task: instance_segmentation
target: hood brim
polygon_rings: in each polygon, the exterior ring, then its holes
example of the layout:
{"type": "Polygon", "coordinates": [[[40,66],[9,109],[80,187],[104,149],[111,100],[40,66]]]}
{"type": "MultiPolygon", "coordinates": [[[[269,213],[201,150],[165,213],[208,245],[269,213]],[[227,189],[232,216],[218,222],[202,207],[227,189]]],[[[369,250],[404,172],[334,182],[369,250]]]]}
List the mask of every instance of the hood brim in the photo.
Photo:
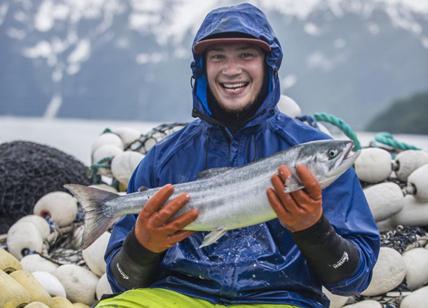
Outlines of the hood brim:
{"type": "Polygon", "coordinates": [[[220,44],[247,44],[256,46],[260,48],[266,52],[270,52],[271,48],[269,44],[262,40],[254,38],[242,38],[236,37],[238,38],[219,38],[207,39],[200,41],[193,46],[193,50],[196,55],[200,55],[204,53],[206,49],[212,46],[220,44]]]}

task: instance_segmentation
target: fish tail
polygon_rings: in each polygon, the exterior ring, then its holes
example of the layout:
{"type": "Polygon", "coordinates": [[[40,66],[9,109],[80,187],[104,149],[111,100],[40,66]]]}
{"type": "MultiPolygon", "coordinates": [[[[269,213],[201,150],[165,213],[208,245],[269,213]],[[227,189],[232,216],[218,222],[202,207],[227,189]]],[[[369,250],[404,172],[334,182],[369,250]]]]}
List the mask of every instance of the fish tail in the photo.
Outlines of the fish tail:
{"type": "Polygon", "coordinates": [[[116,217],[112,214],[111,205],[105,204],[108,201],[117,198],[117,194],[99,189],[77,184],[67,184],[63,186],[72,193],[82,206],[85,213],[84,224],[83,241],[82,248],[84,249],[88,247],[114,223],[116,217]]]}

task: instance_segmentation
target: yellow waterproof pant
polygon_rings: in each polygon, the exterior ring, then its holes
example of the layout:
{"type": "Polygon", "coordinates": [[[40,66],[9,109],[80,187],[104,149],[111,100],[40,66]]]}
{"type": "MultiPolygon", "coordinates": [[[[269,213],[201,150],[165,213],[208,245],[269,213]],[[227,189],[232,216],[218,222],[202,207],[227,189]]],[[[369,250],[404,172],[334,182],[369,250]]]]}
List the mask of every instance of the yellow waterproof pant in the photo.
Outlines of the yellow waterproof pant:
{"type": "Polygon", "coordinates": [[[141,289],[135,289],[129,290],[114,297],[102,300],[97,304],[95,308],[223,308],[227,307],[240,308],[297,308],[299,307],[288,305],[266,304],[244,304],[224,306],[226,305],[213,304],[207,301],[187,296],[170,290],[158,288],[145,288],[141,289]]]}

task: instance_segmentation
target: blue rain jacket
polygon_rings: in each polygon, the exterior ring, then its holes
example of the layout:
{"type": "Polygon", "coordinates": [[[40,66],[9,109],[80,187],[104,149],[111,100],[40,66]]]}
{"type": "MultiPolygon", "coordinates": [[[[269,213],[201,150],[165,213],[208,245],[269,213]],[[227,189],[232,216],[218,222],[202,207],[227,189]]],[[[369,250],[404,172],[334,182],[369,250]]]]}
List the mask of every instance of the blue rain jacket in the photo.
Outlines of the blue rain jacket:
{"type": "MultiPolygon", "coordinates": [[[[192,70],[195,81],[193,89],[193,112],[201,118],[190,123],[152,148],[136,169],[130,181],[128,192],[135,192],[140,186],[153,187],[196,180],[199,172],[209,168],[224,167],[238,167],[274,154],[303,142],[329,138],[320,132],[279,112],[276,107],[280,94],[278,71],[282,58],[282,49],[263,13],[252,5],[243,4],[236,6],[214,10],[207,16],[195,38],[194,43],[214,34],[226,32],[242,32],[270,43],[271,51],[265,58],[268,74],[268,95],[252,120],[234,134],[222,126],[212,122],[206,96],[207,82],[204,72],[204,57],[194,55],[192,70]]],[[[291,234],[275,219],[265,223],[230,231],[212,245],[199,249],[198,247],[206,233],[198,232],[166,251],[159,269],[159,279],[151,286],[174,290],[192,296],[223,304],[258,303],[292,304],[304,307],[328,307],[328,299],[322,294],[320,281],[315,277],[302,254],[292,239],[291,234]]],[[[324,287],[337,294],[350,295],[363,291],[368,285],[379,250],[379,234],[356,175],[351,168],[323,192],[323,213],[339,234],[357,244],[360,254],[360,264],[351,278],[324,287]]],[[[106,254],[108,280],[115,292],[124,291],[111,274],[109,263],[134,225],[137,215],[127,215],[114,226],[106,254]]]]}

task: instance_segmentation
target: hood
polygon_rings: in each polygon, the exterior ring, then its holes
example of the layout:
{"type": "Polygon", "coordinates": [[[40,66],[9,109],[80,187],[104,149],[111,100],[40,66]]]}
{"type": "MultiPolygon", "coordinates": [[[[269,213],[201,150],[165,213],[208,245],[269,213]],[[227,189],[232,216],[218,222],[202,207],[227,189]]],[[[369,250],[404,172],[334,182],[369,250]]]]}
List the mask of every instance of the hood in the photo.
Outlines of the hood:
{"type": "Polygon", "coordinates": [[[192,47],[193,53],[193,60],[191,65],[193,84],[193,116],[198,116],[205,120],[211,119],[212,113],[209,107],[207,99],[207,87],[208,85],[204,65],[204,55],[197,55],[194,51],[195,44],[203,40],[213,36],[225,33],[241,33],[264,41],[270,46],[271,51],[265,55],[265,59],[268,82],[268,92],[264,101],[256,113],[254,119],[249,121],[253,123],[260,121],[263,116],[274,110],[277,103],[280,97],[280,85],[278,75],[278,71],[282,61],[282,49],[278,40],[266,17],[262,11],[256,7],[248,3],[244,3],[235,6],[223,7],[212,10],[206,17],[202,23],[194,39],[192,47]]]}

